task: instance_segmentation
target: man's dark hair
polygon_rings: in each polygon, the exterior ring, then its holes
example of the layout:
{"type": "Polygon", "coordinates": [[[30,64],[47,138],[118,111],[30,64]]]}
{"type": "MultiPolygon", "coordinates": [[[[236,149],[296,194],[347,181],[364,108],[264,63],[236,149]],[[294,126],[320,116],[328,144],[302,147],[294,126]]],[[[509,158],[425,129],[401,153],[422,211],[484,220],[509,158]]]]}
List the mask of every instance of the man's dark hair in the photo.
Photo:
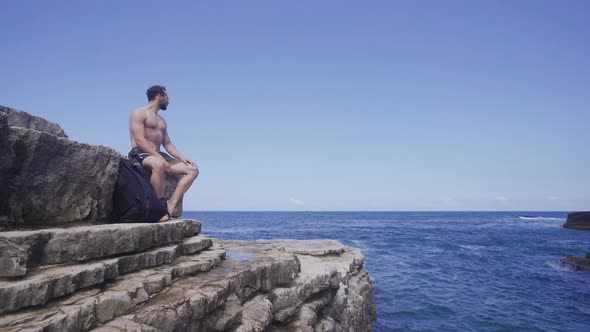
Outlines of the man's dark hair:
{"type": "Polygon", "coordinates": [[[166,95],[166,87],[158,85],[154,85],[154,86],[149,87],[146,93],[148,98],[148,101],[150,101],[154,100],[157,95],[166,95]]]}

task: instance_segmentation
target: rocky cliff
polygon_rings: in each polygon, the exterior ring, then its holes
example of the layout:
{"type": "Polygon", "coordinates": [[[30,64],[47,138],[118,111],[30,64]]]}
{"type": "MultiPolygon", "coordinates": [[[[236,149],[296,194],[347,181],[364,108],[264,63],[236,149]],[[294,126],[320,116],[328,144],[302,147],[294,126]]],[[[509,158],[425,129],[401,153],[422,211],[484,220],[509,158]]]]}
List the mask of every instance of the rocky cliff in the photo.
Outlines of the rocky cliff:
{"type": "MultiPolygon", "coordinates": [[[[0,198],[0,230],[5,229],[74,224],[87,223],[102,223],[110,221],[112,210],[112,196],[118,170],[118,163],[122,154],[108,147],[80,143],[70,140],[59,125],[18,110],[0,106],[0,198]]],[[[177,182],[175,177],[167,176],[166,197],[170,196],[177,182]]],[[[181,214],[183,203],[179,203],[175,216],[181,214]]]]}
{"type": "Polygon", "coordinates": [[[0,331],[351,331],[370,331],[372,322],[376,319],[370,279],[363,267],[364,258],[359,250],[332,240],[223,241],[201,235],[201,223],[193,219],[150,224],[125,224],[109,223],[110,205],[119,154],[110,148],[92,146],[70,141],[59,126],[11,109],[0,108],[0,140],[2,148],[2,199],[1,222],[5,230],[0,237],[0,331]],[[62,187],[43,188],[49,183],[62,187]],[[59,173],[63,167],[69,170],[66,174],[59,173]]]}

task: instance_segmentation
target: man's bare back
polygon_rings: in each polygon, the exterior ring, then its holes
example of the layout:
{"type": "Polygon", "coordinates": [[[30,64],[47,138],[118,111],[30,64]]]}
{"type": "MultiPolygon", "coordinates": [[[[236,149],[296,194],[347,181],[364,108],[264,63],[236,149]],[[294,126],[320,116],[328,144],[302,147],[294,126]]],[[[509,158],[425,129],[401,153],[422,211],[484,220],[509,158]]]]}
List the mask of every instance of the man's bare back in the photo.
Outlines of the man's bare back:
{"type": "MultiPolygon", "coordinates": [[[[169,98],[165,87],[159,86],[151,86],[147,92],[149,104],[134,110],[130,116],[129,129],[132,149],[129,154],[130,159],[135,159],[145,167],[151,170],[150,182],[159,198],[164,197],[164,174],[169,173],[181,177],[174,192],[167,201],[169,214],[173,212],[175,207],[196,178],[199,173],[197,165],[180,153],[171,141],[167,131],[166,121],[157,113],[161,110],[166,110],[169,103],[169,98]],[[163,146],[173,158],[159,149],[163,146]]],[[[166,221],[172,219],[169,215],[164,217],[161,221],[166,221]]]]}

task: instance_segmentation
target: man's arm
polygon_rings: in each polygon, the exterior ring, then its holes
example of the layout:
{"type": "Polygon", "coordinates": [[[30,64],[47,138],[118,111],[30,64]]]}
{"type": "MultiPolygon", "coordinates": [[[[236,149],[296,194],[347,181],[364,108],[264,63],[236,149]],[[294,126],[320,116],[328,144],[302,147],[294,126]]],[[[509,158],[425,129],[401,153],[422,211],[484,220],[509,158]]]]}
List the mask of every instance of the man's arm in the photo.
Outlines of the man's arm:
{"type": "Polygon", "coordinates": [[[164,159],[159,153],[156,149],[156,146],[145,138],[145,131],[144,122],[146,118],[145,112],[141,109],[137,109],[132,112],[130,116],[130,132],[138,148],[142,150],[143,152],[148,153],[159,158],[164,159]]]}
{"type": "Polygon", "coordinates": [[[168,134],[167,129],[166,129],[164,133],[164,137],[163,144],[164,148],[173,156],[180,160],[187,165],[197,166],[195,164],[195,163],[187,158],[178,151],[175,146],[171,141],[168,134]]]}

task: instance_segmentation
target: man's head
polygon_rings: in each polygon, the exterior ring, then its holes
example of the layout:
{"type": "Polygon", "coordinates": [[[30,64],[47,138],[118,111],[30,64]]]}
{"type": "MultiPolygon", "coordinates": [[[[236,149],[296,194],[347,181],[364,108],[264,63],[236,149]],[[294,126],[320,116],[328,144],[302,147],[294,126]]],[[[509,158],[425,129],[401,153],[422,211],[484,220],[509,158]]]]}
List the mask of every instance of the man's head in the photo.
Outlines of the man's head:
{"type": "Polygon", "coordinates": [[[148,101],[151,102],[155,100],[158,104],[160,109],[162,110],[166,110],[169,103],[169,98],[166,89],[166,87],[158,85],[154,85],[149,88],[148,89],[146,93],[148,98],[148,101]]]}

